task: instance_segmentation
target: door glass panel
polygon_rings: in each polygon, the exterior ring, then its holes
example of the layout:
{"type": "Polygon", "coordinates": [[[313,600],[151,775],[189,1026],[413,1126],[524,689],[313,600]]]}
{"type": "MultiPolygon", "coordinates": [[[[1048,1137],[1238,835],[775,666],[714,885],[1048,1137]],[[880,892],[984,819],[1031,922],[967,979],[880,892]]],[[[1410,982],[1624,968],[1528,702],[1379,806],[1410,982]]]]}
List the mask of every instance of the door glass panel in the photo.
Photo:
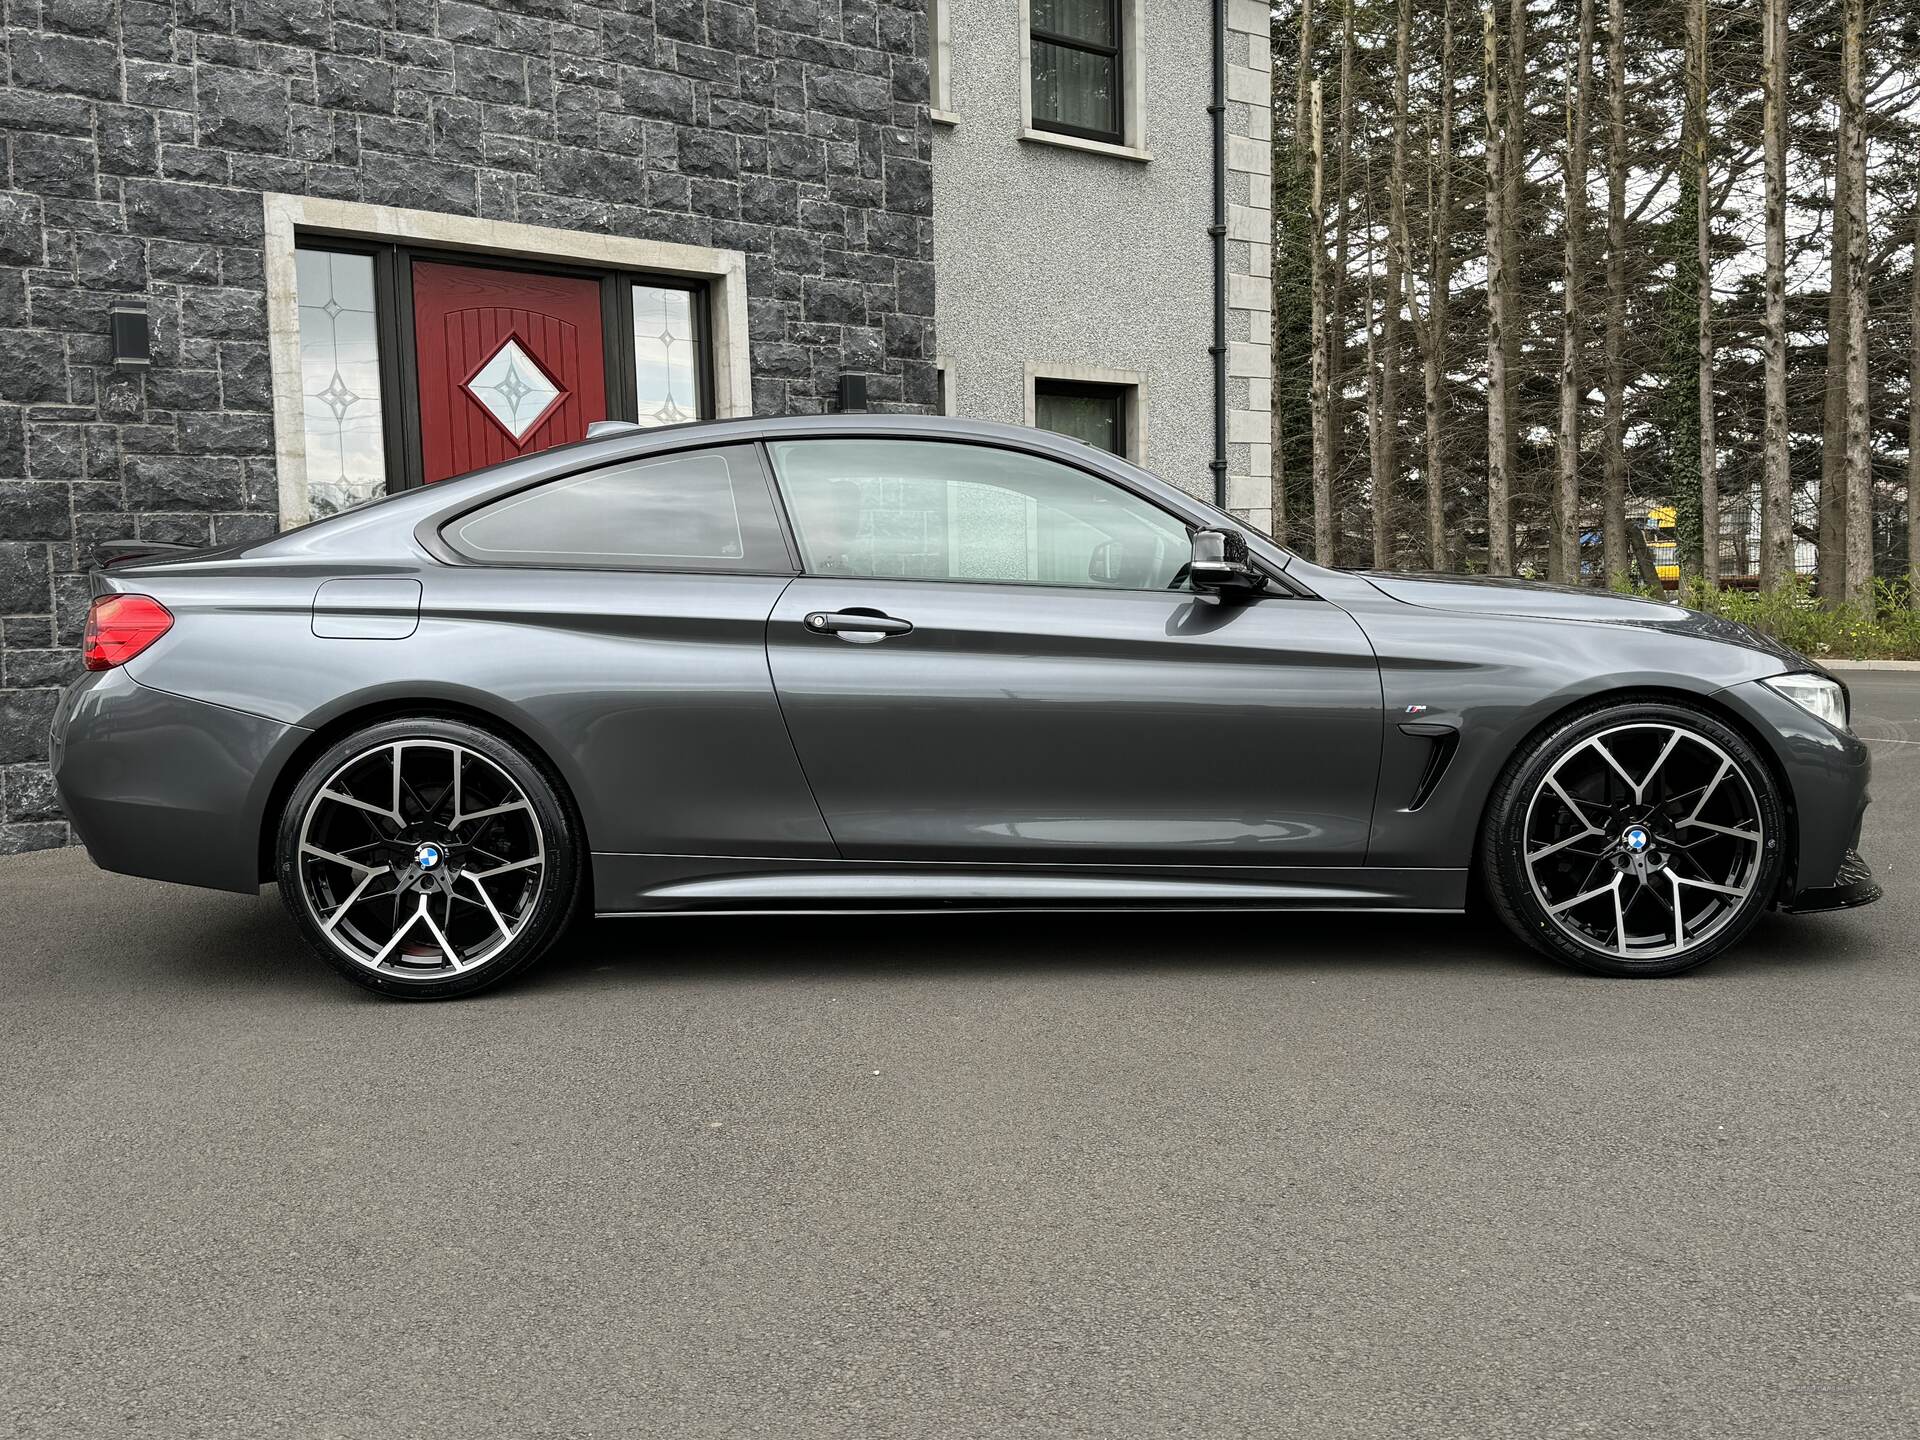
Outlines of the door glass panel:
{"type": "Polygon", "coordinates": [[[309,515],[320,519],[385,492],[386,470],[373,256],[304,248],[296,249],[296,277],[309,515]]]}
{"type": "Polygon", "coordinates": [[[635,285],[632,290],[637,409],[639,423],[647,427],[699,419],[693,298],[690,291],[635,285]]]}
{"type": "Polygon", "coordinates": [[[792,568],[765,478],[751,445],[642,459],[561,479],[500,500],[452,523],[443,533],[448,543],[471,559],[496,563],[791,573],[792,568]]]}
{"type": "Polygon", "coordinates": [[[866,578],[907,578],[1135,589],[1183,588],[1190,544],[1186,527],[1172,516],[1108,481],[1051,460],[993,447],[916,441],[821,440],[774,442],[769,446],[809,574],[866,578]]]}

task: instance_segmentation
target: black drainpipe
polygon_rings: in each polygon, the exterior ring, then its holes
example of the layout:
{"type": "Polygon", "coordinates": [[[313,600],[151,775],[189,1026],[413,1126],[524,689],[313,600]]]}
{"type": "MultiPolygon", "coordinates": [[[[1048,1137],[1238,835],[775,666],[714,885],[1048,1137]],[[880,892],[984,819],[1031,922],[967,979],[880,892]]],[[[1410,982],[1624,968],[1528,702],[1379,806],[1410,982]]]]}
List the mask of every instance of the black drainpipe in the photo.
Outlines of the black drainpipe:
{"type": "Polygon", "coordinates": [[[1214,374],[1214,455],[1211,462],[1215,504],[1224,509],[1227,502],[1227,368],[1228,348],[1226,336],[1227,286],[1226,271],[1226,154],[1225,51],[1227,0],[1213,0],[1212,98],[1209,108],[1213,133],[1213,219],[1209,231],[1213,247],[1213,342],[1210,348],[1214,374]]]}

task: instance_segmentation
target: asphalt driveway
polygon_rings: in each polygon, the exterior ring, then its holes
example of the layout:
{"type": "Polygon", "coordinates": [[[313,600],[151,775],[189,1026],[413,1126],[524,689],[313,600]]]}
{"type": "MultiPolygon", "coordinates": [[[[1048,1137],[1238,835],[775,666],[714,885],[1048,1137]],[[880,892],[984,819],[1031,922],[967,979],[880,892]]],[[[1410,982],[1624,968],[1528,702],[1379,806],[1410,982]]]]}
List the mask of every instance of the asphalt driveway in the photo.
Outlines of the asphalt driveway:
{"type": "Polygon", "coordinates": [[[1911,1436],[1920,1425],[1919,889],[1920,675],[1850,674],[1878,767],[1865,847],[1890,892],[1879,907],[1840,916],[1769,919],[1739,953],[1674,982],[1612,983],[1563,973],[1469,922],[1372,919],[629,921],[587,927],[557,960],[506,990],[452,1006],[399,1006],[361,995],[303,952],[276,900],[197,893],[98,873],[75,851],[0,860],[0,1434],[30,1436],[1403,1436],[1911,1436]]]}

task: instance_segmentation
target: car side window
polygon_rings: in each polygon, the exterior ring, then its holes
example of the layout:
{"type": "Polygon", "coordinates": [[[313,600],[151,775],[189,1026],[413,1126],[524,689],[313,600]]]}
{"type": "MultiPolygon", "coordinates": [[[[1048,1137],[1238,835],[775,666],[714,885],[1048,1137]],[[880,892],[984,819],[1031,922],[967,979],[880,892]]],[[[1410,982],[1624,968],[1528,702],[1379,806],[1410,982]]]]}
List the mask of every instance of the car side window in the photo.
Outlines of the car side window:
{"type": "Polygon", "coordinates": [[[1013,450],[965,443],[876,439],[771,441],[770,452],[808,574],[862,578],[905,578],[1128,589],[1182,588],[1191,548],[1187,529],[1179,520],[1119,486],[1066,464],[1013,450]]]}
{"type": "Polygon", "coordinates": [[[793,568],[763,469],[754,446],[742,445],[643,458],[558,479],[503,498],[455,520],[441,534],[456,551],[481,563],[635,569],[792,573],[793,568]]]}

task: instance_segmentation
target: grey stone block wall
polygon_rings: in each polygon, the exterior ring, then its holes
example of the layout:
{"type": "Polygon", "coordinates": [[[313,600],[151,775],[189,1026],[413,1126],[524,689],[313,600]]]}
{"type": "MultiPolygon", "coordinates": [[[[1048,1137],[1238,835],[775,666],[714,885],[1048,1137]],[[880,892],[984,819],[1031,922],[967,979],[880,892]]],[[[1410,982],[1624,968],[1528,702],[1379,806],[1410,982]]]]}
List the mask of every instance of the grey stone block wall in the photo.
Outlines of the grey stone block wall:
{"type": "Polygon", "coordinates": [[[84,570],[93,543],[118,536],[203,545],[270,533],[277,524],[261,239],[263,191],[307,194],[743,250],[747,256],[754,404],[760,414],[824,409],[843,368],[867,373],[874,408],[925,408],[934,404],[931,179],[922,0],[512,0],[7,0],[0,86],[0,854],[67,841],[45,770],[46,732],[58,689],[75,673],[89,589],[84,570]],[[150,372],[117,371],[108,363],[108,306],[138,296],[151,306],[155,357],[150,372]]]}

